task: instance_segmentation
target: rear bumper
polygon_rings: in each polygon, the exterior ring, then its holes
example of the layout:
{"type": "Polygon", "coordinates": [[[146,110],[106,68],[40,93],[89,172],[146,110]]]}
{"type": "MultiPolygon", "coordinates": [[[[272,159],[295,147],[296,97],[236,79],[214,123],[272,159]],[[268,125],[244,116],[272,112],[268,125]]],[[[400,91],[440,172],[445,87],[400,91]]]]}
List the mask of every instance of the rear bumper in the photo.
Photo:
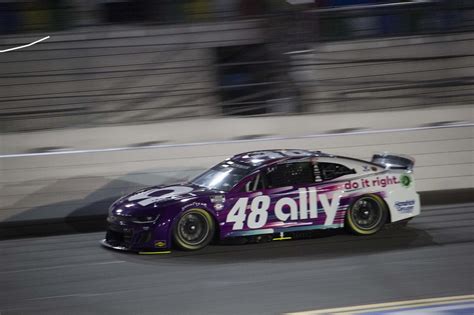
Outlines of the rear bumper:
{"type": "Polygon", "coordinates": [[[389,196],[385,200],[389,206],[391,217],[391,222],[395,222],[400,221],[414,217],[420,214],[420,198],[419,194],[415,191],[413,187],[407,188],[402,187],[390,191],[389,196]]]}

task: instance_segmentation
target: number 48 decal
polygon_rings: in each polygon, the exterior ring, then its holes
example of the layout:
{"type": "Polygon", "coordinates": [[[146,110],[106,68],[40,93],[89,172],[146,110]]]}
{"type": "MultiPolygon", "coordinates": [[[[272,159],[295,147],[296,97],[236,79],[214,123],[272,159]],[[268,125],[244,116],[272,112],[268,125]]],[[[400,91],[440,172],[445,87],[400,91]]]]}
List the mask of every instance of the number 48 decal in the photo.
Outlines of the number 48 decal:
{"type": "MultiPolygon", "coordinates": [[[[254,229],[263,227],[266,223],[268,218],[268,213],[267,211],[270,205],[270,197],[263,195],[254,198],[250,206],[251,211],[248,217],[247,222],[248,227],[254,229]]],[[[243,229],[246,218],[246,210],[249,198],[240,198],[235,204],[228,214],[227,218],[227,222],[234,222],[233,230],[238,230],[243,229]]]]}

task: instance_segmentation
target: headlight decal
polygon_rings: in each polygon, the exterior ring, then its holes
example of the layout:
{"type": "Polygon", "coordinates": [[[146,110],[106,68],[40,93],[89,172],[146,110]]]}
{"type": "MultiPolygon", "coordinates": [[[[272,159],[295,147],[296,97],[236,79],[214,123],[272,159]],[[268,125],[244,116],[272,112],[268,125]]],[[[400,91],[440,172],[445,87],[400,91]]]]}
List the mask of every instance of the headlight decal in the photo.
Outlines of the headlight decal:
{"type": "Polygon", "coordinates": [[[131,222],[139,224],[147,224],[156,222],[160,216],[159,214],[155,216],[147,216],[135,217],[131,217],[131,222]]]}

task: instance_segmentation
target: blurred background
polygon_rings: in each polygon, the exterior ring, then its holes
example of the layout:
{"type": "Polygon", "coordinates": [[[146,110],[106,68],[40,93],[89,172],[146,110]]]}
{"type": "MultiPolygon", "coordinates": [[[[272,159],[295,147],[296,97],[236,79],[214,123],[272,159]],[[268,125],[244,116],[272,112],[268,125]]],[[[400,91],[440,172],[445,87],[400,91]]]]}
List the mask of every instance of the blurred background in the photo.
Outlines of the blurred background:
{"type": "Polygon", "coordinates": [[[104,215],[111,200],[139,187],[183,180],[235,153],[262,148],[299,148],[316,149],[368,159],[376,151],[391,151],[413,155],[417,160],[417,180],[420,191],[473,188],[473,148],[474,2],[466,0],[386,1],[378,0],[127,0],[43,0],[39,1],[0,1],[0,49],[6,49],[25,44],[46,36],[51,38],[28,48],[0,54],[1,209],[0,221],[11,222],[104,215]]]}

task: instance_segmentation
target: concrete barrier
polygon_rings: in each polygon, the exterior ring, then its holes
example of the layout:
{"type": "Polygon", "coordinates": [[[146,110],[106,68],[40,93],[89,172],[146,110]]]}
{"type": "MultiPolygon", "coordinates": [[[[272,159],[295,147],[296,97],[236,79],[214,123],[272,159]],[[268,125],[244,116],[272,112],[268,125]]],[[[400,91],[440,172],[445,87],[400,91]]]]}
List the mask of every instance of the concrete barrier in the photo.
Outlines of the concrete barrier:
{"type": "Polygon", "coordinates": [[[120,126],[10,134],[0,136],[1,149],[0,160],[1,165],[0,222],[23,222],[35,220],[69,219],[106,214],[108,206],[117,197],[140,187],[183,180],[238,152],[270,148],[291,148],[318,149],[332,153],[367,159],[375,152],[388,151],[409,154],[416,158],[415,176],[419,191],[429,191],[470,188],[474,187],[473,149],[474,129],[472,107],[460,107],[390,112],[330,114],[280,117],[260,117],[236,119],[201,119],[135,126],[120,126]]]}

